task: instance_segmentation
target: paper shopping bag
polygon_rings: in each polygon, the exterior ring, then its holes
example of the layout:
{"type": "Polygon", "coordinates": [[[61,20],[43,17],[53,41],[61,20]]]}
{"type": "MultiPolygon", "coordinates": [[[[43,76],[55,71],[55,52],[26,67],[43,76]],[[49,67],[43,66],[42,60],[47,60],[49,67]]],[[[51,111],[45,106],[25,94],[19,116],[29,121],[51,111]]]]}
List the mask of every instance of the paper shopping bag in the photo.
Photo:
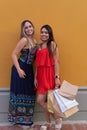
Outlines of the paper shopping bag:
{"type": "Polygon", "coordinates": [[[64,80],[61,85],[59,90],[59,94],[66,97],[70,99],[75,99],[75,97],[77,94],[78,90],[78,86],[72,84],[65,80],[64,80]]]}
{"type": "Polygon", "coordinates": [[[59,89],[55,89],[53,92],[54,95],[58,104],[59,104],[59,106],[62,112],[64,112],[69,109],[71,109],[71,108],[76,106],[80,104],[75,100],[76,99],[71,100],[59,94],[59,89]]]}
{"type": "Polygon", "coordinates": [[[52,102],[50,98],[50,93],[53,91],[50,91],[52,90],[48,91],[47,103],[47,107],[49,112],[54,113],[54,110],[52,102]]]}
{"type": "Polygon", "coordinates": [[[53,91],[50,91],[48,94],[48,98],[47,103],[48,111],[52,113],[56,114],[56,116],[63,118],[67,118],[71,116],[77,112],[79,111],[79,110],[78,106],[72,107],[74,108],[69,109],[64,112],[62,112],[59,105],[56,100],[55,95],[54,97],[53,91]],[[51,103],[48,103],[48,99],[49,101],[51,103]],[[51,107],[48,106],[51,104],[51,107]]]}
{"type": "Polygon", "coordinates": [[[64,112],[65,118],[67,118],[71,116],[77,112],[79,111],[79,110],[78,106],[76,106],[72,108],[67,110],[67,111],[64,112]]]}

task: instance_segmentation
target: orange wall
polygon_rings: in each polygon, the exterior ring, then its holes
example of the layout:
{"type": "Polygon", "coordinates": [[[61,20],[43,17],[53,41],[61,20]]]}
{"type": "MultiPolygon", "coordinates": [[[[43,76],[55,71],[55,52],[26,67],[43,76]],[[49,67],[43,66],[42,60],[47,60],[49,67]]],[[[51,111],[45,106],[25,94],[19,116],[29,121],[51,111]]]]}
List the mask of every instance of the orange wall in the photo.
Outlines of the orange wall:
{"type": "Polygon", "coordinates": [[[87,86],[87,61],[86,57],[87,53],[87,40],[86,36],[87,32],[87,0],[43,0],[45,1],[39,0],[6,0],[0,0],[0,87],[3,88],[9,87],[10,81],[10,75],[12,63],[11,56],[12,51],[16,44],[19,38],[20,29],[20,25],[21,21],[25,19],[29,19],[33,22],[35,26],[36,32],[35,34],[37,39],[39,39],[39,31],[40,27],[44,24],[50,24],[53,28],[55,39],[58,44],[60,55],[61,78],[61,80],[65,79],[75,84],[82,86],[87,86]]]}

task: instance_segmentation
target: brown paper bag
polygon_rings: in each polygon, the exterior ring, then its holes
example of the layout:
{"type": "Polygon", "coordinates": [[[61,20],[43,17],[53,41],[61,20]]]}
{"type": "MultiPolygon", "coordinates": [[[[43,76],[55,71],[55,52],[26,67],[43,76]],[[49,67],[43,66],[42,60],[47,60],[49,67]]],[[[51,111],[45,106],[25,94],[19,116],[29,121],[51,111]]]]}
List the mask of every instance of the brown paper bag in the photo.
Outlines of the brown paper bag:
{"type": "Polygon", "coordinates": [[[78,106],[76,106],[68,110],[63,113],[62,111],[61,113],[61,110],[56,100],[54,94],[53,96],[53,91],[49,91],[48,94],[48,98],[47,103],[48,111],[52,113],[56,114],[56,116],[63,118],[67,118],[79,111],[79,110],[78,106]]]}
{"type": "Polygon", "coordinates": [[[59,90],[59,94],[70,99],[75,99],[76,94],[77,96],[78,86],[74,85],[73,85],[67,81],[65,80],[64,80],[61,85],[60,89],[59,90]]]}

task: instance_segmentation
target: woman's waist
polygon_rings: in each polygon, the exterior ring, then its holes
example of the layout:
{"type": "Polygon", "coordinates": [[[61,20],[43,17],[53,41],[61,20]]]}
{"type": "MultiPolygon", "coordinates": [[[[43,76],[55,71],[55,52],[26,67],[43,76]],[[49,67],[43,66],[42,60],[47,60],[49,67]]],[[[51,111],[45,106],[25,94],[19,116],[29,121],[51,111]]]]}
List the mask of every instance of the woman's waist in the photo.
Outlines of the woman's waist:
{"type": "Polygon", "coordinates": [[[46,61],[42,60],[44,61],[36,61],[36,66],[54,66],[54,61],[46,61]]]}
{"type": "Polygon", "coordinates": [[[27,58],[25,57],[20,57],[19,60],[24,63],[32,65],[33,64],[33,60],[27,60],[27,58]]]}
{"type": "Polygon", "coordinates": [[[36,64],[37,67],[54,67],[54,64],[36,64]]]}

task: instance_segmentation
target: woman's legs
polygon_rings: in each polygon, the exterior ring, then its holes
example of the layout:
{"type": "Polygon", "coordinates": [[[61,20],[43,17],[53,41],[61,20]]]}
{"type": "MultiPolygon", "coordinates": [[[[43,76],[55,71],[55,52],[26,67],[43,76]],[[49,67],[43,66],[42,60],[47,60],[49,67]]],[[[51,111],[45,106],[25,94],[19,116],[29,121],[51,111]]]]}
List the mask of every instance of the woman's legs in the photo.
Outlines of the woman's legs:
{"type": "Polygon", "coordinates": [[[40,94],[38,94],[37,97],[37,103],[43,108],[45,115],[47,123],[50,124],[51,122],[50,118],[50,114],[47,109],[47,105],[46,101],[47,95],[45,94],[46,95],[40,94]]]}
{"type": "Polygon", "coordinates": [[[59,116],[54,113],[54,116],[53,114],[55,121],[55,130],[60,130],[62,126],[62,118],[61,117],[57,117],[59,116]]]}
{"type": "Polygon", "coordinates": [[[52,115],[55,120],[55,130],[60,130],[62,126],[62,118],[58,117],[58,114],[57,116],[54,112],[54,114],[50,114],[47,109],[46,97],[48,97],[46,95],[38,94],[37,97],[37,102],[43,109],[46,117],[47,125],[49,128],[51,125],[51,121],[50,117],[51,119],[50,115],[51,117],[52,115]]]}

